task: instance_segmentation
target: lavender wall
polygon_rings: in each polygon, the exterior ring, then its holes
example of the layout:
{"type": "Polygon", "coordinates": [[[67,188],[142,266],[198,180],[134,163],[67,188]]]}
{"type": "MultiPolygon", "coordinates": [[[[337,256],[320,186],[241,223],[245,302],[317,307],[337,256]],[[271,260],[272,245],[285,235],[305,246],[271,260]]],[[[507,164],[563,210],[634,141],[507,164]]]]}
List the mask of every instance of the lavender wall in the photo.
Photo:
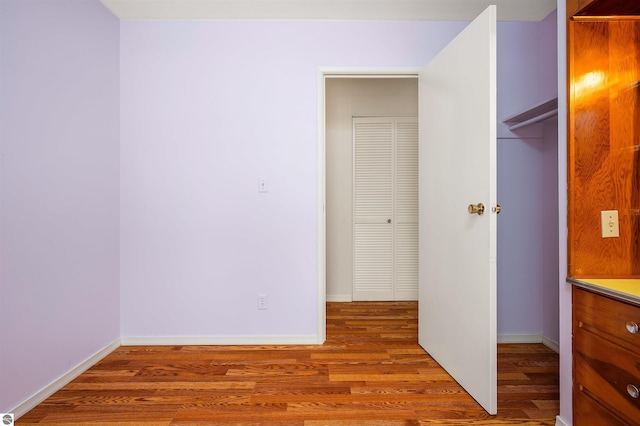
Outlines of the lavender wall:
{"type": "Polygon", "coordinates": [[[538,33],[541,23],[533,22],[498,22],[497,34],[498,62],[497,67],[498,93],[497,116],[497,131],[498,139],[514,138],[518,139],[529,136],[538,137],[538,132],[534,129],[524,129],[516,134],[508,130],[507,126],[501,121],[505,118],[523,111],[539,102],[540,79],[538,63],[540,59],[538,47],[538,33]]]}
{"type": "Polygon", "coordinates": [[[538,24],[538,53],[540,60],[538,64],[538,72],[540,84],[539,89],[539,95],[540,100],[546,100],[558,96],[558,46],[557,11],[554,11],[538,24]]]}
{"type": "Polygon", "coordinates": [[[558,274],[560,269],[559,256],[559,228],[558,223],[559,209],[558,196],[559,178],[557,165],[558,153],[558,118],[546,122],[544,128],[544,134],[542,150],[542,192],[543,196],[542,205],[536,209],[540,215],[543,228],[542,239],[542,250],[543,262],[542,267],[543,299],[543,330],[542,334],[554,342],[559,344],[559,299],[558,274]]]}
{"type": "Polygon", "coordinates": [[[0,173],[1,214],[0,299],[0,412],[8,411],[119,337],[119,216],[118,207],[119,115],[119,22],[97,1],[41,1],[1,0],[0,5],[1,74],[0,133],[2,159],[0,173]]]}
{"type": "MultiPolygon", "coordinates": [[[[543,130],[542,171],[543,178],[542,187],[543,198],[542,202],[543,240],[543,335],[555,342],[560,343],[559,326],[559,291],[557,279],[560,268],[559,251],[559,225],[558,216],[565,214],[559,210],[558,187],[565,184],[564,175],[558,174],[558,150],[563,148],[559,148],[558,137],[558,118],[546,121],[543,130]]],[[[538,31],[540,61],[539,66],[541,100],[549,99],[558,96],[558,82],[558,49],[557,10],[541,22],[538,31]]]]}
{"type": "Polygon", "coordinates": [[[441,22],[250,22],[145,22],[122,22],[121,41],[121,135],[121,239],[122,337],[181,336],[282,336],[317,341],[317,185],[318,67],[418,67],[434,55],[466,24],[441,22]],[[257,293],[268,294],[269,310],[256,310],[257,293]],[[258,193],[258,178],[268,178],[269,193],[258,193]]]}
{"type": "MultiPolygon", "coordinates": [[[[121,24],[121,232],[122,338],[174,336],[287,336],[312,340],[317,337],[317,83],[319,67],[416,67],[425,64],[466,24],[458,22],[178,22],[127,21],[121,24]],[[269,294],[269,310],[256,310],[257,293],[269,294]],[[258,178],[268,178],[269,194],[258,194],[258,178]]],[[[540,101],[539,55],[538,42],[540,23],[498,23],[499,118],[540,101]]],[[[542,291],[539,282],[535,282],[537,305],[531,303],[530,286],[522,270],[511,270],[519,278],[513,293],[506,292],[499,303],[510,309],[499,316],[499,334],[517,323],[519,333],[542,334],[542,291]]],[[[517,172],[528,171],[521,179],[526,183],[531,175],[541,182],[541,153],[532,162],[525,143],[512,141],[518,153],[502,152],[517,172]]],[[[526,228],[538,238],[533,246],[523,244],[519,238],[506,232],[500,245],[512,248],[532,272],[535,267],[530,253],[542,251],[539,231],[526,228]]],[[[526,194],[516,191],[517,202],[526,194]]],[[[503,136],[516,137],[502,129],[503,136]]],[[[537,199],[543,196],[537,187],[537,199]]]]}
{"type": "MultiPolygon", "coordinates": [[[[498,335],[541,335],[554,342],[558,342],[557,322],[558,304],[557,289],[558,257],[557,242],[557,216],[558,212],[557,191],[557,135],[553,120],[511,132],[499,120],[498,127],[498,199],[503,208],[499,218],[498,239],[498,335]]],[[[499,56],[498,75],[499,86],[498,120],[525,110],[538,103],[551,99],[557,95],[556,12],[538,23],[503,23],[499,31],[511,30],[509,36],[498,34],[498,53],[510,52],[508,56],[499,56]]]]}
{"type": "Polygon", "coordinates": [[[543,198],[542,189],[542,155],[543,141],[538,138],[519,139],[507,138],[498,138],[498,201],[503,209],[498,219],[498,279],[497,286],[498,334],[503,336],[508,335],[541,335],[543,330],[543,289],[542,274],[543,254],[542,250],[543,236],[541,231],[543,223],[540,214],[540,206],[543,198]]]}

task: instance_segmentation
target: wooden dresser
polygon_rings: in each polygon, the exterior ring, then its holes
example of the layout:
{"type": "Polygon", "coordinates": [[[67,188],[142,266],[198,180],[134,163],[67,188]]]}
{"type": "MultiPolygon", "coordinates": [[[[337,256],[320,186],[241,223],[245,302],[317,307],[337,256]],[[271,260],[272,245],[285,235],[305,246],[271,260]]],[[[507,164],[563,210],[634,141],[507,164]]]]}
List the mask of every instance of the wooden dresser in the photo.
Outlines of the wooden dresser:
{"type": "Polygon", "coordinates": [[[573,366],[574,388],[573,392],[574,426],[591,425],[640,425],[640,304],[592,291],[586,288],[573,286],[573,366]]]}

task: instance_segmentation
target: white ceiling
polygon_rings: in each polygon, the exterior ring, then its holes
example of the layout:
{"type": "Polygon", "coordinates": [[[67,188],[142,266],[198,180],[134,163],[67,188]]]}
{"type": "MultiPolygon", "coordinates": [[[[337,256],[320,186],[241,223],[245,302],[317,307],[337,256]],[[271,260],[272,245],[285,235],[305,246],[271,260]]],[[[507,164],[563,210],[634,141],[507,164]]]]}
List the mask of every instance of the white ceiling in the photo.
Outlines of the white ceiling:
{"type": "Polygon", "coordinates": [[[497,4],[498,20],[509,21],[540,21],[556,8],[556,0],[100,0],[105,6],[121,19],[259,19],[288,20],[292,19],[315,20],[473,20],[488,4],[497,4]]]}

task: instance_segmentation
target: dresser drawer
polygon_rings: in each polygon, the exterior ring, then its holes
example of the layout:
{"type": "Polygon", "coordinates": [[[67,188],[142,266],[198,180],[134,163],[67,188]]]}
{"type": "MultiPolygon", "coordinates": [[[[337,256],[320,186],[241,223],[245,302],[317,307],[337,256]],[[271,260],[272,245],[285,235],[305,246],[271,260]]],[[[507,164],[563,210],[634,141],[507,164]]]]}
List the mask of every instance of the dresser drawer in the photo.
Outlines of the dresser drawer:
{"type": "Polygon", "coordinates": [[[640,390],[640,355],[627,350],[578,327],[574,336],[574,376],[577,389],[587,392],[604,406],[632,424],[640,424],[640,395],[635,398],[629,394],[636,388],[640,390]]]}
{"type": "Polygon", "coordinates": [[[640,327],[640,307],[623,302],[614,300],[582,289],[574,288],[573,297],[574,330],[578,328],[582,328],[640,354],[640,329],[636,330],[636,327],[640,327]]]}
{"type": "Polygon", "coordinates": [[[617,417],[594,400],[585,394],[584,390],[578,389],[574,389],[574,397],[573,401],[574,411],[574,426],[604,425],[609,426],[629,426],[633,425],[617,417]]]}

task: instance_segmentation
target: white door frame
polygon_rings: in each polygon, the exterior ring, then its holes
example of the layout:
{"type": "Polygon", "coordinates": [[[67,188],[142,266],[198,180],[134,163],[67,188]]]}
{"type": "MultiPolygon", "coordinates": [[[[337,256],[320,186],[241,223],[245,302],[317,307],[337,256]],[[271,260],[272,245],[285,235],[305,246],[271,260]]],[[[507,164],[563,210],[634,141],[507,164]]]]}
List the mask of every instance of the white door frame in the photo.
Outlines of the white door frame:
{"type": "Polygon", "coordinates": [[[325,97],[325,78],[417,78],[420,68],[339,68],[320,68],[318,75],[318,168],[317,176],[318,190],[318,287],[317,327],[318,344],[323,344],[326,339],[326,212],[325,208],[326,198],[326,149],[325,128],[326,124],[325,97]]]}

